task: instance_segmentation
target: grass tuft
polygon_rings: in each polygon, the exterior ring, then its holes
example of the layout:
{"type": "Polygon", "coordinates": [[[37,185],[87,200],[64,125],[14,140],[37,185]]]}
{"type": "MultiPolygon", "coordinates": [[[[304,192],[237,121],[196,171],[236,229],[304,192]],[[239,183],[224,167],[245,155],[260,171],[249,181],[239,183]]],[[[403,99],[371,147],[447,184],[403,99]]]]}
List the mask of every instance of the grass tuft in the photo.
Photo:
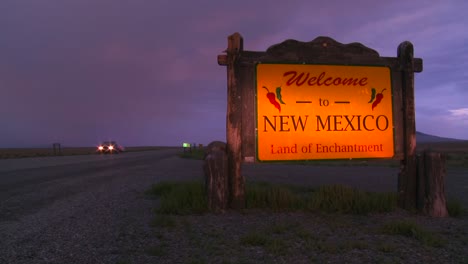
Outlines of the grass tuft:
{"type": "Polygon", "coordinates": [[[415,223],[411,221],[404,220],[397,221],[388,223],[383,226],[382,230],[385,234],[394,235],[399,235],[407,237],[413,238],[421,242],[422,244],[433,247],[441,247],[446,243],[442,239],[430,231],[426,230],[419,226],[415,223]]]}
{"type": "Polygon", "coordinates": [[[240,238],[240,242],[242,245],[249,246],[263,246],[267,245],[268,242],[269,244],[270,239],[269,237],[262,233],[255,231],[253,232],[251,232],[245,235],[240,238]]]}
{"type": "Polygon", "coordinates": [[[171,214],[180,214],[203,213],[208,211],[207,205],[206,194],[203,184],[197,181],[190,182],[161,182],[152,186],[150,190],[147,191],[147,194],[151,194],[160,197],[161,199],[160,207],[156,210],[158,213],[171,214]]]}
{"type": "Polygon", "coordinates": [[[454,199],[449,198],[446,204],[448,212],[451,217],[462,217],[465,212],[464,208],[461,201],[454,199]]]}
{"type": "Polygon", "coordinates": [[[247,209],[259,208],[264,209],[270,209],[275,211],[299,209],[301,206],[301,201],[298,196],[290,186],[283,186],[262,182],[253,182],[246,185],[246,192],[245,196],[247,209]]]}
{"type": "Polygon", "coordinates": [[[310,197],[307,203],[308,209],[329,212],[361,214],[367,214],[373,212],[386,212],[393,211],[397,206],[397,197],[395,193],[377,193],[365,192],[341,185],[333,185],[322,187],[310,197]]]}
{"type": "Polygon", "coordinates": [[[397,197],[395,193],[373,193],[357,190],[346,186],[340,185],[323,186],[316,191],[310,188],[282,185],[277,185],[261,182],[263,183],[251,183],[246,186],[246,208],[270,209],[275,211],[282,210],[303,210],[332,212],[361,214],[365,214],[373,212],[389,212],[394,210],[397,206],[397,197]]]}

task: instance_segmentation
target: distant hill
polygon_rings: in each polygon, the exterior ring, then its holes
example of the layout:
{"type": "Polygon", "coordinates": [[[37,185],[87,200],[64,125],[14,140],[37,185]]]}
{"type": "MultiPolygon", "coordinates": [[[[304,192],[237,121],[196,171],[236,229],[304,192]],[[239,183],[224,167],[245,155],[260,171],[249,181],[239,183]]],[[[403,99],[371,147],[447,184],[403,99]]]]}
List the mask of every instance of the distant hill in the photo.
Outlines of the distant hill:
{"type": "Polygon", "coordinates": [[[464,140],[450,138],[440,137],[416,131],[416,141],[420,143],[427,143],[446,142],[453,142],[462,141],[464,140]]]}

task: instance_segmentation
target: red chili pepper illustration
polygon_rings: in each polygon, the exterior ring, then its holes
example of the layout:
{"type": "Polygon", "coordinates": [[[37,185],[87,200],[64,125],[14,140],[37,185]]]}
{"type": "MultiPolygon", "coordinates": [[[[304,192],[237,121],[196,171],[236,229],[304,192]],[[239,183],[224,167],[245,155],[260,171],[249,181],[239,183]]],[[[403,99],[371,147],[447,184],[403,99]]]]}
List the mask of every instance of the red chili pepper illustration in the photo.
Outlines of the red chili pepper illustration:
{"type": "Polygon", "coordinates": [[[280,104],[276,101],[276,95],[273,93],[269,91],[267,87],[264,86],[262,87],[266,89],[268,93],[267,92],[267,97],[272,105],[274,105],[279,111],[280,112],[281,112],[281,108],[280,104]]]}
{"type": "Polygon", "coordinates": [[[387,89],[383,89],[380,93],[377,94],[375,100],[372,105],[372,110],[380,103],[383,98],[383,94],[382,93],[387,89]]]}

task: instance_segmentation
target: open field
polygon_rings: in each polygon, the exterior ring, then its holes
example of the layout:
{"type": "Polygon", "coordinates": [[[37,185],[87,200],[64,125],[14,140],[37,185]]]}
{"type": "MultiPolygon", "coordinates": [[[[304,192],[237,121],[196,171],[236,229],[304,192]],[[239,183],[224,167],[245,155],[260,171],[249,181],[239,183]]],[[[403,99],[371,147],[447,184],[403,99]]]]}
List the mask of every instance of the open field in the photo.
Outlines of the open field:
{"type": "MultiPolygon", "coordinates": [[[[449,167],[468,167],[468,141],[461,141],[457,142],[448,142],[426,143],[419,143],[416,150],[418,154],[425,150],[429,150],[439,152],[445,154],[446,160],[446,165],[449,167]]],[[[396,167],[400,166],[400,160],[382,159],[350,159],[348,160],[316,160],[302,161],[284,162],[290,164],[305,165],[328,166],[375,166],[396,167]]],[[[198,148],[192,152],[185,152],[180,154],[181,157],[188,158],[203,159],[204,155],[198,148]]],[[[282,162],[274,162],[278,164],[282,162]]]]}
{"type": "MultiPolygon", "coordinates": [[[[29,157],[65,156],[80,155],[85,155],[96,154],[96,147],[62,147],[60,154],[54,152],[53,147],[49,148],[0,148],[0,159],[24,158],[29,157]]],[[[468,141],[459,141],[455,142],[418,143],[416,152],[420,152],[425,149],[440,152],[445,154],[447,158],[447,166],[457,166],[468,167],[468,141]]],[[[355,159],[351,160],[322,160],[300,161],[295,163],[305,165],[336,166],[381,166],[398,167],[400,165],[398,160],[380,159],[355,159]]],[[[126,147],[125,152],[131,152],[155,150],[168,147],[155,146],[139,146],[135,147],[126,147]]],[[[203,158],[203,154],[196,148],[193,153],[188,151],[180,154],[184,157],[196,156],[193,158],[203,158]]],[[[177,148],[175,147],[169,147],[170,148],[177,148]]]]}
{"type": "Polygon", "coordinates": [[[421,143],[417,145],[417,151],[421,151],[425,149],[445,154],[447,165],[449,167],[468,167],[468,141],[457,141],[455,142],[448,142],[426,143],[421,143]]]}
{"type": "MultiPolygon", "coordinates": [[[[50,148],[0,148],[0,159],[22,158],[33,157],[61,156],[83,155],[98,154],[96,151],[96,147],[62,147],[61,153],[55,153],[52,147],[50,148]]],[[[124,152],[132,152],[143,151],[156,150],[168,147],[146,146],[140,146],[136,147],[126,147],[124,152]]]]}
{"type": "MultiPolygon", "coordinates": [[[[156,151],[135,152],[121,155],[97,155],[60,157],[56,159],[87,159],[79,163],[13,169],[0,173],[0,227],[0,263],[107,263],[111,264],[138,263],[467,263],[468,239],[468,214],[442,219],[426,217],[394,208],[394,199],[378,199],[378,203],[367,204],[365,191],[375,192],[378,197],[393,197],[380,194],[396,191],[398,167],[384,166],[311,166],[295,164],[245,164],[242,171],[249,189],[249,209],[241,212],[229,211],[223,214],[197,213],[178,214],[171,210],[178,207],[167,191],[156,196],[147,193],[148,189],[155,184],[166,182],[203,182],[202,160],[180,158],[181,150],[175,148],[156,151]],[[337,184],[358,188],[359,192],[326,187],[337,184]],[[328,190],[347,198],[341,200],[326,194],[328,190]],[[269,185],[280,187],[270,191],[269,185]],[[296,197],[305,197],[304,201],[298,201],[296,197]],[[318,198],[325,202],[313,202],[318,198]]],[[[468,204],[466,193],[468,183],[467,168],[447,168],[446,196],[452,197],[466,208],[468,204]]],[[[180,200],[198,210],[196,195],[204,190],[200,186],[197,190],[173,190],[184,199],[180,200]]],[[[4,164],[13,163],[28,163],[34,160],[56,160],[52,157],[4,160],[4,164]]]]}
{"type": "Polygon", "coordinates": [[[447,153],[453,152],[456,153],[463,153],[467,154],[468,152],[468,141],[451,141],[449,142],[441,142],[421,143],[417,143],[417,150],[430,149],[430,150],[442,152],[447,153]]]}

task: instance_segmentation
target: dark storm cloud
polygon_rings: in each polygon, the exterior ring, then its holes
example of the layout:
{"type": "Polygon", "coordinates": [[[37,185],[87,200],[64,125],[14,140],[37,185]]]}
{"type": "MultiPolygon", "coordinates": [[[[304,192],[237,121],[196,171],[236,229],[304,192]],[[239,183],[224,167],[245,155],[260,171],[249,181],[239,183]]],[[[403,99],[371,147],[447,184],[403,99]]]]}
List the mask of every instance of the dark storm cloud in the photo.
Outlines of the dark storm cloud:
{"type": "MultiPolygon", "coordinates": [[[[320,35],[328,35],[343,43],[358,41],[379,51],[382,56],[396,56],[396,48],[401,41],[410,40],[415,44],[415,55],[424,58],[424,72],[416,75],[417,115],[422,120],[430,120],[430,105],[438,105],[438,111],[445,114],[448,123],[453,122],[453,111],[467,106],[462,99],[468,97],[466,86],[468,77],[463,70],[467,65],[467,36],[464,29],[468,23],[463,12],[468,6],[462,1],[427,2],[421,1],[388,1],[384,3],[376,1],[214,1],[210,0],[188,1],[43,0],[6,0],[0,2],[0,98],[0,146],[12,146],[48,143],[58,141],[68,144],[89,145],[109,137],[117,138],[131,145],[175,145],[182,141],[196,141],[204,143],[225,137],[226,90],[226,68],[217,65],[216,58],[227,47],[227,36],[237,31],[244,37],[244,47],[249,50],[264,50],[270,46],[290,38],[308,41],[320,35]]],[[[417,124],[426,132],[434,132],[431,121],[422,121],[417,124]]],[[[453,136],[461,136],[454,131],[453,136]]]]}

